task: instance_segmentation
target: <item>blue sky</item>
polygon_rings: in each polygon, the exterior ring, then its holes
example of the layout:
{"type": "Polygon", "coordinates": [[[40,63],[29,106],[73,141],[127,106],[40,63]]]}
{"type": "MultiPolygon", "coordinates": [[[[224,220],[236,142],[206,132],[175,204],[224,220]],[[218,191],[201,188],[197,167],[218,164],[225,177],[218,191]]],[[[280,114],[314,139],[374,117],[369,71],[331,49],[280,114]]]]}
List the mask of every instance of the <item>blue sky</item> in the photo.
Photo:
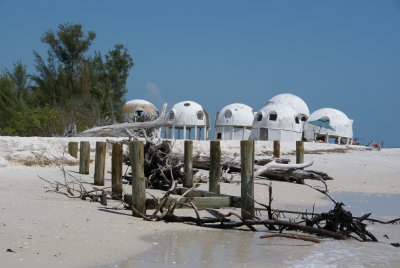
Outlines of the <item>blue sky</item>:
{"type": "Polygon", "coordinates": [[[161,106],[164,101],[170,105],[185,100],[193,100],[204,106],[213,118],[218,110],[229,103],[240,102],[259,110],[267,100],[279,93],[291,93],[299,96],[307,103],[311,111],[321,108],[329,107],[341,110],[354,120],[354,135],[379,141],[384,140],[387,146],[400,147],[400,125],[400,0],[388,0],[284,1],[110,1],[65,1],[49,0],[38,1],[0,0],[0,68],[11,68],[13,61],[21,60],[33,72],[33,49],[44,55],[47,48],[39,39],[49,28],[56,29],[59,23],[82,23],[85,30],[92,30],[98,34],[92,48],[104,54],[117,43],[125,44],[136,63],[129,76],[127,99],[142,98],[161,106]]]}

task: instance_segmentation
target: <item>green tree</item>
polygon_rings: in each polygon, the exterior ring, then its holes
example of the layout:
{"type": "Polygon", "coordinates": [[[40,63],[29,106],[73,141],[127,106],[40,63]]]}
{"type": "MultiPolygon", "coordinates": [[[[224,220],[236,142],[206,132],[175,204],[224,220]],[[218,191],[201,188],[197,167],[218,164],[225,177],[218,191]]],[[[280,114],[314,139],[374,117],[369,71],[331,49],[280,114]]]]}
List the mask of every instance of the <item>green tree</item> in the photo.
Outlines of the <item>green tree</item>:
{"type": "Polygon", "coordinates": [[[13,123],[18,119],[18,115],[24,113],[28,108],[25,98],[22,93],[23,93],[22,89],[17,89],[15,81],[13,81],[12,76],[13,72],[8,72],[6,69],[0,76],[0,135],[16,135],[15,130],[13,123]]]}
{"type": "Polygon", "coordinates": [[[67,100],[75,96],[81,96],[85,93],[90,92],[90,89],[84,88],[82,84],[78,83],[79,72],[81,72],[86,58],[85,54],[89,49],[96,36],[96,33],[90,31],[85,34],[82,29],[82,25],[78,24],[60,24],[57,31],[50,30],[43,34],[41,41],[49,46],[47,53],[47,61],[36,52],[34,52],[35,60],[35,66],[38,74],[31,76],[36,85],[34,88],[37,93],[38,100],[41,105],[48,104],[54,106],[57,104],[62,104],[67,100]]]}
{"type": "Polygon", "coordinates": [[[30,85],[29,84],[29,76],[27,71],[27,67],[20,61],[18,61],[13,63],[13,67],[12,71],[6,70],[5,74],[6,73],[13,83],[14,87],[17,91],[18,98],[22,103],[22,101],[26,103],[28,102],[29,94],[29,89],[30,85]]]}
{"type": "Polygon", "coordinates": [[[13,84],[12,80],[6,75],[1,73],[0,78],[0,127],[2,128],[6,127],[8,123],[13,117],[18,107],[17,108],[18,100],[18,96],[17,92],[14,87],[13,84]]]}
{"type": "Polygon", "coordinates": [[[59,62],[63,64],[65,68],[73,74],[76,74],[76,69],[85,57],[83,55],[87,52],[96,36],[94,32],[90,31],[85,35],[82,29],[82,25],[78,24],[65,24],[59,24],[57,33],[50,29],[42,36],[41,41],[49,45],[50,46],[49,55],[55,57],[59,62]]]}
{"type": "Polygon", "coordinates": [[[101,56],[98,52],[93,60],[96,64],[97,68],[96,67],[97,77],[100,82],[93,88],[93,92],[100,101],[103,113],[105,117],[113,121],[119,121],[121,118],[121,109],[125,101],[124,97],[127,92],[126,84],[130,69],[134,66],[133,60],[129,54],[127,48],[120,44],[118,44],[113,47],[115,48],[107,53],[105,57],[105,61],[104,63],[101,56]]]}
{"type": "Polygon", "coordinates": [[[42,35],[41,41],[48,45],[47,54],[41,55],[34,50],[34,65],[36,72],[31,75],[27,75],[26,66],[19,62],[15,63],[13,70],[2,75],[0,94],[0,113],[10,115],[6,123],[0,123],[4,133],[4,127],[8,126],[8,132],[20,135],[56,135],[60,132],[60,126],[66,127],[72,123],[76,123],[78,132],[107,121],[118,121],[121,117],[121,108],[124,103],[124,96],[127,92],[126,85],[130,69],[133,65],[133,60],[124,46],[118,44],[103,57],[100,52],[96,52],[92,55],[87,55],[96,36],[95,32],[89,31],[85,32],[81,24],[60,24],[56,30],[50,29],[42,35]],[[39,123],[40,119],[50,126],[48,127],[39,123]]]}
{"type": "Polygon", "coordinates": [[[48,105],[54,106],[62,101],[64,91],[61,87],[61,75],[59,75],[58,70],[54,62],[54,58],[50,57],[45,61],[38,53],[34,51],[35,63],[34,63],[37,74],[32,75],[31,78],[34,84],[32,87],[32,93],[36,104],[41,106],[48,105]]]}

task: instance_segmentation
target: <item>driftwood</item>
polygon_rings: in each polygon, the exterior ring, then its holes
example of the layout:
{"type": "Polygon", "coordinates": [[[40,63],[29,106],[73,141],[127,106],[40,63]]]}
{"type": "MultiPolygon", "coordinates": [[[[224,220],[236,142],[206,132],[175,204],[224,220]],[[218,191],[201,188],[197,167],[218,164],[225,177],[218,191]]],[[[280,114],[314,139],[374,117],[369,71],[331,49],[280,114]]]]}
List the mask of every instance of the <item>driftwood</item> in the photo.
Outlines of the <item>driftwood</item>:
{"type": "Polygon", "coordinates": [[[309,179],[310,180],[330,180],[334,179],[325,173],[320,171],[311,170],[295,169],[269,169],[259,176],[260,177],[272,180],[274,180],[292,182],[298,183],[305,180],[309,179]]]}
{"type": "MultiPolygon", "coordinates": [[[[182,180],[183,174],[181,170],[182,164],[177,159],[171,160],[171,146],[168,141],[157,143],[147,135],[147,129],[142,129],[146,142],[144,152],[144,175],[147,181],[147,187],[167,190],[162,198],[153,198],[154,211],[151,215],[147,215],[145,210],[141,212],[127,202],[122,201],[126,208],[133,209],[135,215],[149,221],[183,222],[205,227],[224,229],[239,228],[257,232],[259,227],[267,228],[270,237],[280,237],[317,242],[317,239],[295,234],[284,234],[283,231],[296,231],[340,240],[353,239],[361,241],[377,241],[376,237],[366,229],[365,221],[369,220],[370,213],[360,217],[355,217],[343,208],[343,203],[336,201],[330,196],[328,187],[325,181],[329,176],[321,172],[310,173],[302,168],[312,165],[312,163],[300,164],[283,164],[275,160],[268,163],[259,161],[263,166],[257,165],[254,175],[258,177],[271,178],[275,177],[300,184],[311,188],[327,196],[334,204],[334,208],[327,212],[318,214],[312,213],[298,213],[299,217],[289,219],[282,217],[282,213],[272,209],[272,184],[267,184],[269,192],[268,204],[264,204],[255,200],[253,201],[267,210],[267,218],[261,218],[253,216],[249,218],[245,218],[232,211],[225,214],[215,209],[209,208],[201,208],[201,206],[211,205],[217,198],[224,199],[229,206],[235,206],[233,201],[237,201],[223,195],[203,197],[202,201],[207,201],[206,205],[196,202],[194,195],[198,184],[180,193],[176,186],[182,180]],[[174,214],[175,209],[184,207],[192,209],[195,216],[178,216],[174,214]],[[307,184],[304,179],[305,177],[319,180],[323,186],[318,186],[307,184]],[[171,195],[177,193],[181,196],[172,200],[171,195]],[[204,217],[200,212],[205,212],[212,216],[204,217]]],[[[108,188],[96,188],[86,189],[83,181],[77,179],[67,172],[61,165],[61,169],[64,174],[64,182],[52,182],[39,177],[52,187],[48,191],[59,193],[71,198],[87,199],[107,205],[107,200],[112,194],[108,188]]],[[[223,161],[228,169],[240,168],[234,157],[223,161]]],[[[124,161],[129,165],[129,158],[124,161]]],[[[390,222],[397,223],[398,219],[390,222]]]]}
{"type": "MultiPolygon", "coordinates": [[[[312,170],[304,170],[303,168],[311,166],[312,162],[301,164],[288,164],[290,160],[288,159],[280,159],[263,158],[255,160],[255,177],[264,178],[272,180],[291,182],[297,182],[309,179],[314,180],[331,180],[334,179],[324,172],[312,170]]],[[[241,170],[240,165],[241,165],[239,157],[227,156],[221,156],[221,166],[223,170],[229,173],[240,173],[241,170]]],[[[195,156],[193,159],[193,168],[208,170],[210,169],[210,158],[206,156],[195,156]]],[[[179,162],[183,161],[183,154],[171,154],[170,158],[172,162],[179,162]]]]}
{"type": "MultiPolygon", "coordinates": [[[[374,221],[369,218],[370,214],[367,214],[360,217],[353,217],[351,213],[343,208],[343,204],[335,200],[329,195],[329,191],[325,181],[321,177],[319,180],[323,186],[319,187],[307,184],[303,181],[295,181],[312,188],[329,197],[335,205],[333,209],[324,213],[285,212],[272,209],[272,186],[267,184],[269,191],[268,205],[254,200],[257,204],[265,208],[268,212],[267,219],[255,217],[248,219],[244,219],[235,212],[229,212],[224,214],[217,210],[208,208],[200,209],[190,197],[194,195],[198,184],[189,189],[185,189],[184,192],[176,190],[177,180],[171,176],[170,186],[164,196],[160,198],[154,198],[154,204],[155,210],[150,216],[140,213],[136,214],[146,220],[152,221],[183,222],[210,228],[228,229],[233,228],[245,228],[251,231],[259,231],[255,228],[266,227],[269,233],[266,237],[279,237],[317,242],[317,238],[295,234],[285,234],[284,231],[298,231],[319,236],[319,238],[328,237],[340,240],[344,240],[353,238],[360,241],[377,241],[376,237],[366,229],[366,225],[363,221],[374,221]],[[181,207],[185,207],[193,209],[195,216],[178,216],[174,214],[175,209],[181,207]],[[300,215],[296,218],[287,219],[281,217],[283,213],[292,213],[300,215]],[[170,198],[170,194],[180,194],[179,198],[175,200],[170,198]],[[199,213],[203,211],[207,213],[213,217],[202,217],[199,213]]],[[[92,201],[99,202],[106,206],[108,198],[111,198],[111,191],[107,188],[96,188],[86,189],[85,182],[78,179],[64,169],[62,165],[59,166],[64,175],[64,182],[52,182],[40,177],[52,187],[48,191],[62,194],[70,198],[79,198],[84,200],[88,199],[92,201]]],[[[157,158],[157,154],[167,156],[166,152],[160,153],[159,148],[170,148],[164,144],[157,147],[158,149],[153,151],[153,153],[148,155],[148,163],[152,163],[153,158],[157,158]]],[[[150,175],[155,175],[157,171],[164,175],[162,164],[156,172],[150,171],[150,175]]],[[[385,223],[399,223],[400,219],[396,219],[385,223]]],[[[393,246],[398,246],[398,243],[392,243],[393,246]]],[[[128,208],[128,204],[124,202],[126,208],[128,208]]],[[[163,183],[169,182],[165,179],[163,183]]],[[[129,208],[135,210],[135,208],[131,207],[129,208]]],[[[151,148],[147,150],[151,152],[151,148]]]]}
{"type": "Polygon", "coordinates": [[[69,198],[85,200],[89,199],[92,202],[98,202],[106,207],[107,203],[107,197],[112,195],[110,187],[98,188],[90,185],[86,187],[85,182],[77,178],[69,172],[65,170],[63,164],[56,161],[53,162],[59,167],[63,174],[64,178],[64,182],[50,181],[38,175],[39,178],[49,184],[50,188],[45,192],[53,192],[61,194],[69,198]]]}
{"type": "Polygon", "coordinates": [[[301,235],[294,234],[290,234],[276,233],[278,234],[274,234],[264,235],[260,237],[261,239],[266,238],[280,237],[293,239],[300,240],[317,243],[319,243],[322,241],[319,239],[317,239],[313,237],[301,235]]]}
{"type": "Polygon", "coordinates": [[[266,173],[270,170],[279,168],[280,169],[291,170],[302,169],[310,166],[314,163],[312,162],[301,164],[281,164],[274,161],[271,162],[258,168],[255,168],[254,176],[260,176],[266,173]]]}
{"type": "MultiPolygon", "coordinates": [[[[229,169],[232,172],[240,172],[240,158],[232,156],[221,156],[221,166],[225,170],[229,169]]],[[[193,157],[193,168],[208,170],[210,169],[210,164],[211,158],[207,156],[200,156],[198,155],[193,157]]],[[[255,159],[255,166],[262,166],[274,161],[281,164],[286,164],[291,161],[288,159],[279,159],[262,158],[255,159]]],[[[182,162],[184,158],[183,154],[172,153],[170,156],[171,160],[177,162],[182,162]]]]}
{"type": "MultiPolygon", "coordinates": [[[[244,219],[235,213],[231,212],[224,214],[214,209],[203,209],[215,218],[207,217],[203,218],[198,215],[201,209],[197,209],[190,200],[183,201],[188,194],[195,188],[193,187],[189,189],[178,199],[171,203],[163,201],[159,202],[158,211],[162,211],[164,206],[169,205],[165,212],[158,216],[153,213],[152,220],[161,220],[169,222],[187,222],[196,224],[204,227],[224,229],[236,228],[245,226],[252,231],[257,231],[256,226],[264,226],[275,236],[312,241],[314,239],[296,235],[285,235],[281,232],[285,230],[294,231],[299,231],[324,237],[328,237],[340,240],[344,240],[352,238],[361,241],[371,241],[376,242],[378,241],[374,235],[366,230],[366,225],[363,221],[368,220],[370,213],[360,217],[353,217],[351,213],[343,209],[343,204],[335,201],[335,207],[328,212],[319,214],[304,214],[300,220],[283,220],[272,214],[271,204],[272,200],[272,186],[269,184],[269,206],[258,202],[257,203],[269,209],[268,219],[261,219],[256,217],[252,219],[244,219]],[[196,217],[184,216],[186,217],[178,217],[173,214],[174,209],[180,205],[193,208],[196,217]],[[279,230],[279,235],[273,232],[279,230]],[[237,220],[232,219],[234,216],[237,220]]],[[[173,192],[173,187],[167,192],[166,196],[173,192]]],[[[326,192],[321,189],[320,193],[326,192]]],[[[162,197],[161,200],[166,200],[162,197]]]]}
{"type": "Polygon", "coordinates": [[[152,135],[158,135],[159,128],[172,126],[172,122],[164,119],[166,110],[167,104],[165,103],[162,108],[160,115],[158,118],[152,121],[139,122],[127,123],[122,123],[96,127],[86,130],[78,134],[78,136],[85,137],[95,137],[106,136],[121,137],[125,137],[130,136],[127,130],[133,133],[135,130],[142,129],[146,129],[148,133],[155,133],[152,135]]]}
{"type": "MultiPolygon", "coordinates": [[[[182,182],[184,175],[181,169],[183,164],[179,162],[171,165],[169,160],[171,147],[168,141],[163,141],[162,143],[156,144],[149,142],[146,143],[144,149],[144,174],[147,179],[147,188],[163,189],[167,189],[172,186],[175,179],[178,182],[182,182]]],[[[126,165],[130,166],[130,160],[128,156],[125,156],[124,161],[126,165]]],[[[125,176],[124,178],[129,181],[131,181],[131,176],[125,176]]]]}

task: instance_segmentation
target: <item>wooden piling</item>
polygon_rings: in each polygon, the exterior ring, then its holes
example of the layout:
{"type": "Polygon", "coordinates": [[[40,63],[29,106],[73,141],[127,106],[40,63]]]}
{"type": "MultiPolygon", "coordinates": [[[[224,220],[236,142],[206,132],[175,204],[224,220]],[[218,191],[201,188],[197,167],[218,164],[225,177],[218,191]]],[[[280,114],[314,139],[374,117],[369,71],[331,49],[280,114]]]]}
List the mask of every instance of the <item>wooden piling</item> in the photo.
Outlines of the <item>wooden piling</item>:
{"type": "Polygon", "coordinates": [[[186,140],[184,143],[184,175],[183,186],[189,188],[193,186],[193,171],[192,173],[193,165],[193,142],[190,140],[186,140]]]}
{"type": "Polygon", "coordinates": [[[300,164],[304,163],[304,142],[302,141],[296,141],[296,164],[300,164]]]}
{"type": "Polygon", "coordinates": [[[221,156],[220,141],[210,141],[210,162],[209,183],[209,191],[215,193],[220,193],[220,186],[221,160],[221,156]]]}
{"type": "Polygon", "coordinates": [[[250,140],[242,140],[240,144],[241,150],[241,211],[241,216],[245,219],[251,219],[255,216],[254,203],[254,141],[250,140]]]}
{"type": "Polygon", "coordinates": [[[87,141],[81,141],[80,144],[80,153],[79,172],[81,174],[89,174],[89,170],[90,154],[90,143],[87,141]]]}
{"type": "Polygon", "coordinates": [[[132,169],[132,215],[136,217],[141,217],[142,215],[146,215],[146,187],[144,173],[144,144],[140,141],[135,141],[130,143],[129,150],[131,167],[132,169]]]}
{"type": "Polygon", "coordinates": [[[78,158],[78,142],[69,142],[68,145],[68,152],[72,157],[77,158],[78,158]]]}
{"type": "Polygon", "coordinates": [[[104,175],[105,167],[106,147],[106,142],[102,142],[98,141],[96,142],[95,161],[94,180],[94,185],[104,186],[104,175]]]}
{"type": "Polygon", "coordinates": [[[123,155],[122,144],[118,143],[114,143],[112,147],[112,198],[115,199],[121,199],[122,197],[122,163],[123,155]]]}
{"type": "Polygon", "coordinates": [[[274,140],[273,143],[273,157],[276,158],[280,158],[280,141],[278,140],[274,140]]]}

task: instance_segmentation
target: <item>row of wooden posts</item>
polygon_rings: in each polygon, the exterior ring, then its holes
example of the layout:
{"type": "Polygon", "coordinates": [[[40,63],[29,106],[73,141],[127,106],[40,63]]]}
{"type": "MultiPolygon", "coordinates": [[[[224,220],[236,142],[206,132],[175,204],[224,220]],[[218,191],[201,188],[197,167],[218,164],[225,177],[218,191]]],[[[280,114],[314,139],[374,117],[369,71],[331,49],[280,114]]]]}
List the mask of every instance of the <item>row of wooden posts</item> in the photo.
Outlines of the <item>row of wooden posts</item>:
{"type": "MultiPolygon", "coordinates": [[[[240,141],[241,169],[241,200],[242,218],[249,219],[254,216],[254,162],[255,158],[254,151],[254,141],[246,140],[240,141]]],[[[140,141],[132,141],[129,146],[129,155],[132,171],[132,204],[135,209],[132,214],[135,216],[146,215],[146,186],[144,174],[144,144],[140,141]]],[[[117,199],[122,198],[122,169],[123,151],[122,144],[115,142],[112,146],[112,165],[111,169],[112,185],[112,198],[117,199]]],[[[210,141],[210,160],[209,183],[209,192],[220,194],[221,153],[220,141],[210,141]]],[[[96,144],[94,179],[94,185],[104,186],[105,161],[106,157],[106,142],[98,142],[96,144]]],[[[184,144],[184,174],[183,187],[189,188],[193,186],[193,141],[187,140],[184,144]]],[[[90,152],[90,143],[87,141],[81,141],[79,151],[79,174],[89,174],[90,152]]],[[[304,162],[304,142],[296,141],[296,163],[300,164],[304,162]]],[[[78,156],[78,142],[69,142],[68,147],[69,154],[77,159],[78,156]]],[[[273,145],[273,154],[274,158],[280,158],[280,141],[274,141],[273,145]]]]}

